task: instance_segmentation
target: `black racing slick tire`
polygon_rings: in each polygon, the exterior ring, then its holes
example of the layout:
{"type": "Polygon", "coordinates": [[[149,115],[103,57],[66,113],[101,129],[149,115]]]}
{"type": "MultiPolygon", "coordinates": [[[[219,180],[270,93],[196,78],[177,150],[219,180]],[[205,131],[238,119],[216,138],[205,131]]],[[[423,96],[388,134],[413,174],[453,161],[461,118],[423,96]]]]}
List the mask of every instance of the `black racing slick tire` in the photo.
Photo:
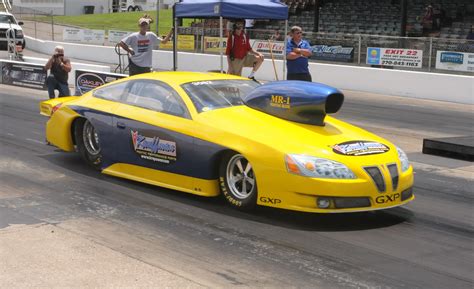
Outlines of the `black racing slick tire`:
{"type": "Polygon", "coordinates": [[[220,164],[219,171],[219,180],[221,193],[224,199],[233,207],[242,210],[250,210],[255,207],[258,193],[256,177],[251,163],[242,155],[238,153],[227,153],[223,158],[220,164]]]}
{"type": "Polygon", "coordinates": [[[80,119],[75,122],[74,131],[77,149],[79,153],[85,162],[89,165],[98,170],[101,170],[102,158],[100,143],[98,133],[90,121],[85,119],[80,119]]]}

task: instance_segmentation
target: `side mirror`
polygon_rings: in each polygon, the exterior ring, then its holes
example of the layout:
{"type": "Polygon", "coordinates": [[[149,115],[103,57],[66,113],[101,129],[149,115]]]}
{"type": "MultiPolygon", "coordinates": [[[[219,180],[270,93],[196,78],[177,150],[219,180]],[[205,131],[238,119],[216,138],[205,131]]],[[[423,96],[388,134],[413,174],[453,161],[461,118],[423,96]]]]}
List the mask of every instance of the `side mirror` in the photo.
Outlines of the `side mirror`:
{"type": "Polygon", "coordinates": [[[19,20],[18,25],[23,26],[24,24],[24,22],[22,21],[20,21],[19,20]]]}

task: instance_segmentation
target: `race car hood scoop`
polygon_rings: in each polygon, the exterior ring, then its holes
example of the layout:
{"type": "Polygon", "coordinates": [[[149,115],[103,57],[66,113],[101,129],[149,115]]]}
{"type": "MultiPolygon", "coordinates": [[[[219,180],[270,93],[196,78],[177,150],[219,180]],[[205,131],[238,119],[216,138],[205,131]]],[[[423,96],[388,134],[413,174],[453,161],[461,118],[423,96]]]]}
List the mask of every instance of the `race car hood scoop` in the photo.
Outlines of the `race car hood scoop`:
{"type": "Polygon", "coordinates": [[[248,106],[252,108],[280,118],[296,122],[307,124],[323,126],[326,114],[335,113],[341,108],[344,100],[344,95],[339,90],[323,84],[300,81],[278,81],[268,83],[258,87],[249,93],[244,99],[244,103],[248,106]]]}

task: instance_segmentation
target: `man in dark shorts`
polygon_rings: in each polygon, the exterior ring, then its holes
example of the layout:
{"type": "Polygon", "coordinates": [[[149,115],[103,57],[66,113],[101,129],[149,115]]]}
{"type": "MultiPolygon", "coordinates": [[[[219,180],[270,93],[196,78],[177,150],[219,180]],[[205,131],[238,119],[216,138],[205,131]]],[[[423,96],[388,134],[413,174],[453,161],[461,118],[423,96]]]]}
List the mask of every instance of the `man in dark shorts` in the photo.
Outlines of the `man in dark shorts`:
{"type": "Polygon", "coordinates": [[[152,65],[152,56],[154,47],[160,42],[164,44],[168,42],[172,35],[172,31],[169,32],[167,36],[163,39],[154,33],[149,31],[149,26],[151,19],[147,17],[141,17],[138,22],[141,31],[130,34],[120,42],[120,46],[130,54],[129,61],[129,74],[130,76],[138,74],[150,72],[152,65]]]}

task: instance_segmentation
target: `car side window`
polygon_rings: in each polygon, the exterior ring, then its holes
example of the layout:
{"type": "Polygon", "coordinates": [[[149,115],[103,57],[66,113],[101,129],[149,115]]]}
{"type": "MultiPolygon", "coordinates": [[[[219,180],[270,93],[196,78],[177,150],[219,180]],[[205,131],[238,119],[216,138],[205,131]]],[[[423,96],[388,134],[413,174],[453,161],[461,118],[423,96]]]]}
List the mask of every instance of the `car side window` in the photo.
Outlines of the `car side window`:
{"type": "Polygon", "coordinates": [[[129,83],[129,82],[125,81],[117,84],[112,84],[105,87],[96,89],[93,93],[93,96],[99,98],[114,101],[121,101],[121,98],[125,92],[129,83]]]}
{"type": "Polygon", "coordinates": [[[170,87],[157,81],[149,80],[138,80],[133,82],[128,93],[124,97],[124,102],[128,104],[152,110],[177,116],[189,118],[187,110],[179,95],[170,87]]]}

